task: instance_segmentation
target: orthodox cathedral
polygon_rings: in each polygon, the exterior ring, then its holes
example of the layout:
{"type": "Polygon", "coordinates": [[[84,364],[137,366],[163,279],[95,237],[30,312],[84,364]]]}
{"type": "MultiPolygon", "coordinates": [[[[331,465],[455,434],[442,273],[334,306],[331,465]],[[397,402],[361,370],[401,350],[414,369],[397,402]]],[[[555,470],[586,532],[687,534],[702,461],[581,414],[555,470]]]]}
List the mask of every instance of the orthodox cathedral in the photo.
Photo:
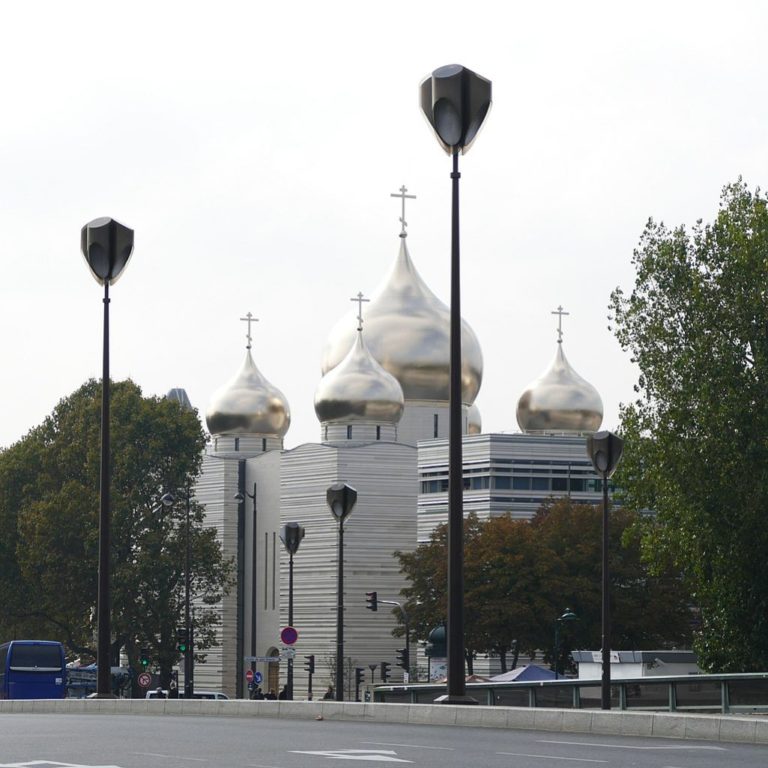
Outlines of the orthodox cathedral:
{"type": "MultiPolygon", "coordinates": [[[[252,668],[263,676],[262,689],[276,691],[284,682],[293,651],[294,698],[319,697],[335,677],[338,543],[339,525],[327,505],[326,492],[333,483],[349,483],[358,493],[355,507],[343,523],[345,700],[354,699],[355,668],[364,668],[366,682],[378,681],[381,662],[392,663],[392,680],[403,679],[394,658],[404,639],[391,634],[397,623],[390,610],[366,610],[366,592],[376,591],[380,600],[399,601],[405,582],[393,553],[411,551],[448,517],[449,310],[420,278],[410,257],[403,209],[399,251],[391,269],[369,301],[358,293],[357,305],[331,331],[322,354],[322,375],[313,400],[320,428],[318,442],[285,450],[283,441],[290,425],[290,408],[283,394],[261,374],[252,356],[249,312],[246,354],[239,372],[213,395],[205,416],[210,437],[194,496],[206,508],[206,524],[216,529],[225,555],[236,563],[236,584],[220,604],[219,646],[206,650],[206,661],[195,666],[195,688],[220,690],[237,697],[247,695],[245,672],[252,668]],[[306,533],[293,559],[293,617],[299,640],[290,648],[280,644],[281,629],[288,625],[289,556],[279,537],[283,524],[298,522],[306,533]],[[314,691],[310,692],[304,657],[315,656],[314,691]]],[[[464,508],[482,519],[505,514],[528,519],[549,496],[569,496],[577,501],[600,503],[600,484],[585,453],[584,435],[599,430],[604,407],[597,391],[574,371],[563,352],[562,308],[558,308],[558,335],[553,362],[521,395],[517,408],[518,433],[483,434],[475,401],[482,382],[483,360],[479,341],[467,323],[462,323],[462,395],[464,418],[464,508]]],[[[398,194],[405,206],[406,188],[398,194]]]]}

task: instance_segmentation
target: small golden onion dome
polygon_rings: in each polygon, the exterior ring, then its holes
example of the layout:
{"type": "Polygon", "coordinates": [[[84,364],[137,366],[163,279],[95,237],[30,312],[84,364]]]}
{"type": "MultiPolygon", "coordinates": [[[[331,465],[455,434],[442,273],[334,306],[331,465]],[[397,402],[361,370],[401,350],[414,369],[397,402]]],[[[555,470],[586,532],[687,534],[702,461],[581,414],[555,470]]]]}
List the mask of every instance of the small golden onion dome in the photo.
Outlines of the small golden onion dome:
{"type": "Polygon", "coordinates": [[[467,412],[467,434],[482,434],[482,421],[479,409],[476,403],[473,403],[467,412]]]}
{"type": "MultiPolygon", "coordinates": [[[[366,342],[371,354],[379,364],[399,381],[406,401],[449,401],[450,332],[448,307],[435,296],[416,271],[407,249],[405,236],[401,236],[400,250],[394,266],[373,296],[366,312],[366,342]]],[[[467,405],[473,404],[481,385],[483,365],[482,352],[476,336],[468,324],[462,320],[462,402],[467,405]]],[[[347,313],[333,328],[324,349],[322,360],[322,373],[326,374],[340,364],[347,354],[353,342],[354,327],[351,313],[347,313]]]]}
{"type": "Polygon", "coordinates": [[[364,341],[362,332],[358,330],[354,344],[344,359],[321,379],[315,394],[314,405],[320,423],[345,423],[360,422],[396,424],[401,418],[404,408],[404,398],[402,389],[396,378],[390,374],[373,358],[364,341]]]}
{"type": "Polygon", "coordinates": [[[275,387],[266,380],[254,363],[250,349],[248,349],[243,366],[236,376],[213,395],[206,414],[206,420],[209,432],[213,435],[248,435],[284,437],[290,425],[290,409],[285,396],[275,387]]]}
{"type": "Polygon", "coordinates": [[[593,432],[599,430],[603,415],[603,405],[600,395],[592,385],[576,373],[567,360],[563,351],[562,342],[559,341],[554,359],[548,370],[525,390],[518,402],[516,415],[519,426],[525,432],[593,432]]]}

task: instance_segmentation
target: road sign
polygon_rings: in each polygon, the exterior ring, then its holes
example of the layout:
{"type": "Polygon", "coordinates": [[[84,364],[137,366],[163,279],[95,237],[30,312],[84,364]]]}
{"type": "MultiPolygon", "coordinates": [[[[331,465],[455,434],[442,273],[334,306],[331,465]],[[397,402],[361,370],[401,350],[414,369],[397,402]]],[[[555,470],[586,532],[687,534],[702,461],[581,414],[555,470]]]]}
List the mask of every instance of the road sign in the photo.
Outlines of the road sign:
{"type": "Polygon", "coordinates": [[[257,671],[254,675],[254,683],[259,684],[263,681],[263,677],[262,673],[257,671]]]}
{"type": "Polygon", "coordinates": [[[150,674],[146,672],[141,672],[138,676],[137,680],[138,684],[141,688],[148,688],[151,684],[152,679],[150,674]]]}
{"type": "Polygon", "coordinates": [[[298,638],[298,633],[295,627],[287,626],[283,628],[280,634],[280,638],[282,643],[289,646],[295,644],[298,638]]]}
{"type": "Polygon", "coordinates": [[[254,674],[253,670],[249,669],[246,672],[245,676],[248,683],[251,683],[254,679],[254,674]]]}

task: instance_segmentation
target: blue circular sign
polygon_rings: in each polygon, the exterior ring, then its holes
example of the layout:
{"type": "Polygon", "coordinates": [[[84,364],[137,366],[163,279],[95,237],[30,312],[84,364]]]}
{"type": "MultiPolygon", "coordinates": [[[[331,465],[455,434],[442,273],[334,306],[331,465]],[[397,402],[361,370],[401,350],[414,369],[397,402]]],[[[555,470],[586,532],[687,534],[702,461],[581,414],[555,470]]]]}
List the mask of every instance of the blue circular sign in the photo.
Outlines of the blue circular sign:
{"type": "Polygon", "coordinates": [[[263,676],[261,672],[256,671],[253,678],[255,683],[260,684],[263,680],[263,676]]]}
{"type": "Polygon", "coordinates": [[[295,644],[298,638],[298,632],[294,627],[288,626],[283,628],[280,634],[280,638],[282,643],[289,646],[295,644]]]}

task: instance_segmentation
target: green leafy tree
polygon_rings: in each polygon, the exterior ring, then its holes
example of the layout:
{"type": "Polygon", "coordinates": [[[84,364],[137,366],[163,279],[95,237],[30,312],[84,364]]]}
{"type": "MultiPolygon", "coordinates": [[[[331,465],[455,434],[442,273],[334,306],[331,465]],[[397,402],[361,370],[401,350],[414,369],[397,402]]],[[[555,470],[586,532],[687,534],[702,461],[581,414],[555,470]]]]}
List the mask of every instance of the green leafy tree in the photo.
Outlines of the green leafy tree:
{"type": "MultiPolygon", "coordinates": [[[[474,515],[465,520],[465,614],[467,654],[497,653],[505,670],[507,652],[513,651],[512,668],[516,666],[518,652],[543,649],[552,662],[556,619],[569,607],[580,619],[562,626],[559,651],[562,666],[573,648],[601,647],[601,585],[602,513],[599,507],[574,504],[568,498],[545,504],[530,522],[503,516],[480,523],[474,515]]],[[[613,608],[612,641],[613,648],[648,649],[689,643],[690,637],[689,597],[679,576],[670,567],[653,574],[641,558],[640,538],[636,531],[637,514],[618,508],[610,513],[610,567],[613,608]]],[[[402,590],[416,635],[423,638],[445,618],[446,526],[435,529],[430,539],[410,554],[398,554],[403,572],[408,576],[409,586],[402,590]]]]}
{"type": "Polygon", "coordinates": [[[701,612],[701,627],[695,642],[701,664],[709,670],[728,672],[764,670],[768,665],[768,570],[763,566],[768,544],[768,306],[768,202],[759,189],[753,192],[740,180],[724,188],[717,217],[711,224],[696,223],[690,231],[682,226],[672,229],[650,220],[632,259],[637,273],[631,294],[615,289],[610,306],[617,339],[639,365],[638,398],[622,411],[622,430],[626,438],[625,455],[616,478],[629,505],[653,509],[657,516],[645,526],[646,552],[659,567],[671,561],[684,571],[701,612]]]}
{"type": "MultiPolygon", "coordinates": [[[[61,638],[73,653],[94,658],[97,585],[100,448],[100,383],[92,380],[57,405],[50,417],[0,455],[0,518],[4,531],[0,577],[0,595],[8,599],[0,621],[2,634],[61,638]]],[[[175,629],[184,619],[184,571],[186,548],[186,505],[184,497],[199,471],[205,439],[197,416],[170,399],[144,398],[138,385],[127,381],[115,383],[111,389],[112,499],[111,535],[112,661],[117,664],[119,650],[124,647],[132,665],[137,666],[140,647],[148,647],[166,687],[178,655],[175,646],[175,629]],[[173,489],[179,501],[168,508],[159,503],[166,489],[173,489]]],[[[207,606],[217,602],[230,583],[232,564],[224,561],[214,530],[203,527],[203,509],[190,499],[190,536],[192,593],[199,602],[193,615],[197,650],[213,645],[217,615],[207,606]]]]}

